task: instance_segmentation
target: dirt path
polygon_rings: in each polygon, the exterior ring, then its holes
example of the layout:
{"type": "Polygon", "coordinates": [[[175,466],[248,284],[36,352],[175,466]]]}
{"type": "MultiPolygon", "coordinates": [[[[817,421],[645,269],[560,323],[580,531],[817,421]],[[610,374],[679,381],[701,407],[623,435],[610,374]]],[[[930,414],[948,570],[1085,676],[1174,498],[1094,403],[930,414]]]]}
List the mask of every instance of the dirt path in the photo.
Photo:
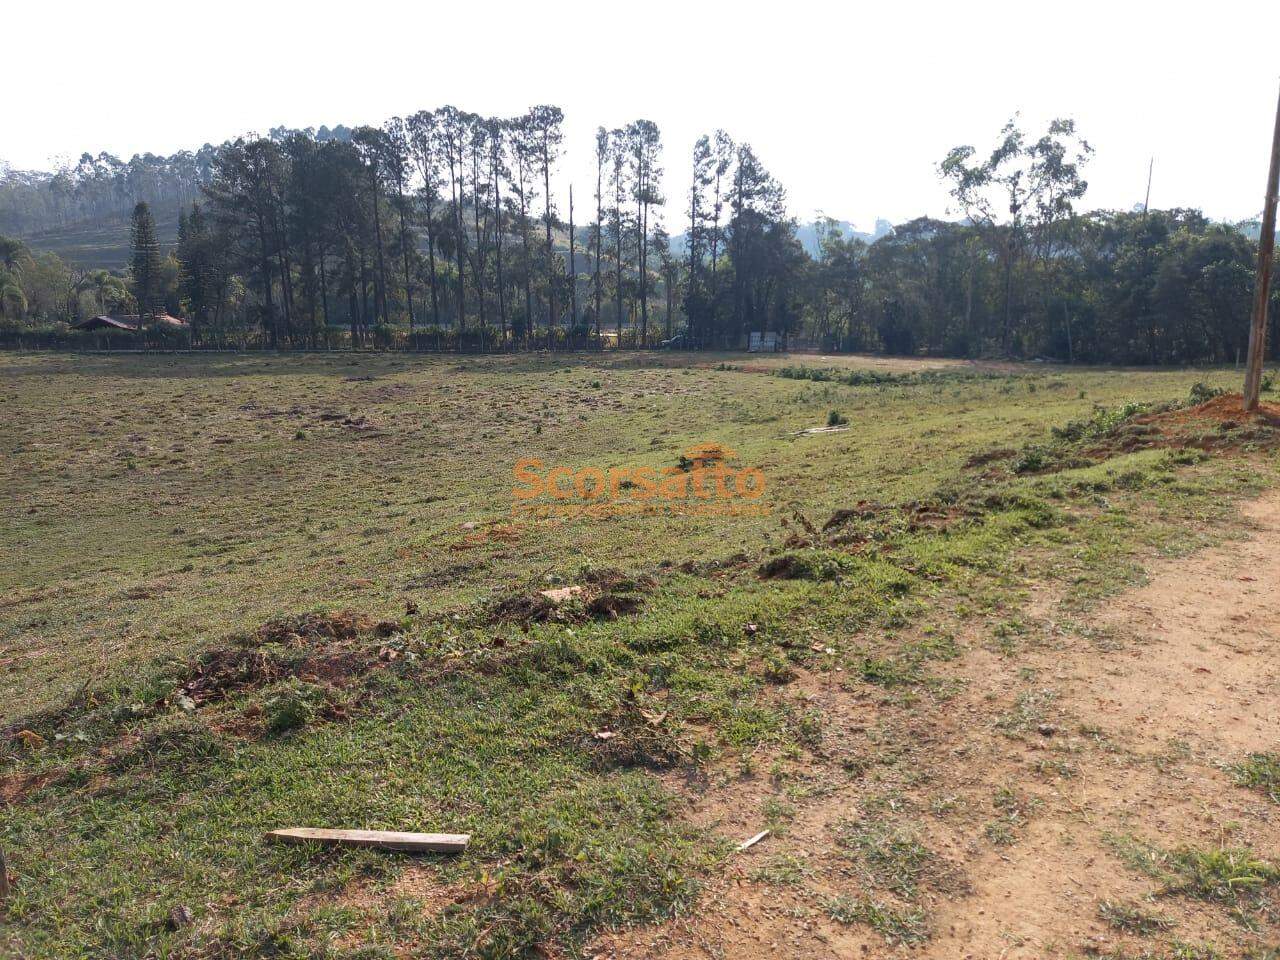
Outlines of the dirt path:
{"type": "Polygon", "coordinates": [[[825,719],[827,764],[787,765],[682,788],[694,796],[689,815],[734,839],[749,836],[779,803],[793,810],[780,833],[735,859],[692,918],[606,937],[595,948],[597,957],[784,957],[915,956],[939,960],[1102,956],[1119,958],[1276,957],[1260,947],[1280,943],[1276,898],[1242,922],[1223,904],[1160,893],[1164,884],[1132,858],[1145,842],[1167,850],[1250,846],[1260,857],[1280,861],[1280,806],[1235,784],[1227,767],[1249,753],[1280,749],[1280,518],[1280,490],[1245,506],[1253,531],[1246,540],[1150,567],[1148,584],[1109,601],[1080,622],[1062,622],[1054,602],[1033,602],[1026,642],[1011,656],[974,631],[952,673],[963,692],[927,703],[902,703],[844,690],[832,675],[803,677],[794,687],[825,719]],[[888,920],[861,912],[853,922],[838,923],[831,914],[868,900],[897,912],[888,920]],[[1103,918],[1113,904],[1151,921],[1120,923],[1103,918]],[[870,755],[878,762],[865,776],[849,776],[850,762],[870,755]],[[884,831],[916,841],[927,856],[885,841],[884,831]],[[901,762],[884,764],[884,753],[902,742],[913,744],[901,762]]]}

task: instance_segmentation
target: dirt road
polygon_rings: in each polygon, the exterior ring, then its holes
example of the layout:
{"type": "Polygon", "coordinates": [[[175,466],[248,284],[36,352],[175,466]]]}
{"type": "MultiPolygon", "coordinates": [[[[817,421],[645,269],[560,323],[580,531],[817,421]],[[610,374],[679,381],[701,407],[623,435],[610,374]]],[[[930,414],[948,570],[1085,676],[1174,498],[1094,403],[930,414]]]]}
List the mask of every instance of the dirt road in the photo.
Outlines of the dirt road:
{"type": "Polygon", "coordinates": [[[1207,853],[1247,847],[1264,860],[1280,862],[1280,804],[1237,784],[1231,768],[1249,754],[1280,749],[1280,495],[1275,491],[1243,507],[1253,529],[1248,539],[1149,567],[1147,584],[1115,597],[1087,615],[1067,620],[1053,598],[1034,601],[1027,614],[1033,639],[1011,657],[976,630],[962,638],[963,653],[950,670],[960,693],[923,702],[894,703],[842,688],[837,675],[805,676],[796,681],[805,702],[825,717],[827,763],[789,764],[679,787],[691,797],[689,816],[732,838],[747,837],[783,806],[785,827],[732,862],[706,895],[697,916],[605,937],[594,947],[597,957],[831,957],[908,955],[939,960],[1102,956],[1120,958],[1276,957],[1280,926],[1274,882],[1256,898],[1253,879],[1226,882],[1215,901],[1210,882],[1179,891],[1178,850],[1207,853]],[[870,754],[877,761],[865,776],[848,776],[850,765],[870,754]],[[901,742],[913,745],[898,764],[884,759],[901,742]]]}

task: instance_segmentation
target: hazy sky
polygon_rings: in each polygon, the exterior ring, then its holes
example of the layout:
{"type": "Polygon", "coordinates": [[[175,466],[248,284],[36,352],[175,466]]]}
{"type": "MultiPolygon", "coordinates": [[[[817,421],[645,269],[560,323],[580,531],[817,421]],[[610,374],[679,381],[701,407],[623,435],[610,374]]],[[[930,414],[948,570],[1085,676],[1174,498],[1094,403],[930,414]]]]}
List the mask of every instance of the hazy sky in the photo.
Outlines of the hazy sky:
{"type": "Polygon", "coordinates": [[[420,3],[348,2],[76,3],[14,3],[4,11],[7,88],[0,157],[18,167],[43,167],[87,151],[166,153],[272,127],[371,123],[446,103],[484,114],[514,114],[539,101],[558,104],[566,111],[566,154],[559,191],[572,179],[582,222],[594,187],[593,130],[646,116],[663,130],[669,224],[683,230],[690,149],[698,134],[719,127],[748,142],[787,189],[791,212],[806,219],[818,210],[869,227],[877,216],[896,221],[948,210],[935,165],[957,143],[987,147],[1015,110],[1034,131],[1054,116],[1072,116],[1098,152],[1088,171],[1088,206],[1129,208],[1143,199],[1149,158],[1155,157],[1152,206],[1194,206],[1217,218],[1243,219],[1260,211],[1280,73],[1280,2],[945,3],[667,3],[420,3]]]}

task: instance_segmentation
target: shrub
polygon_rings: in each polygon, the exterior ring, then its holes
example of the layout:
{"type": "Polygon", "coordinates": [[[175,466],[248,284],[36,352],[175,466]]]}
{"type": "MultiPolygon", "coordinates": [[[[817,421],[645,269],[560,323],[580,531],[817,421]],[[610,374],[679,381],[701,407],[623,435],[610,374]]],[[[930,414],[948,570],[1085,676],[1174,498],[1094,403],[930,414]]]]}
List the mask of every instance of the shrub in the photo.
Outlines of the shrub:
{"type": "Polygon", "coordinates": [[[1210,387],[1202,382],[1197,382],[1191,386],[1189,397],[1191,404],[1198,405],[1209,401],[1225,393],[1223,389],[1210,387]]]}

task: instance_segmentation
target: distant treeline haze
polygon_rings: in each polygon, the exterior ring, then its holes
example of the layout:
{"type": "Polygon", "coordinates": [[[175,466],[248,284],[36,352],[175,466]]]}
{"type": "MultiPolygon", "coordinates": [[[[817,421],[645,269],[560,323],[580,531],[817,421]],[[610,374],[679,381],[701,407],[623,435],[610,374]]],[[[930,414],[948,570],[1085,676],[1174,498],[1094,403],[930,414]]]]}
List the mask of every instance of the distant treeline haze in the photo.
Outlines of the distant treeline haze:
{"type": "Polygon", "coordinates": [[[65,338],[65,323],[98,313],[175,314],[188,318],[193,343],[316,347],[336,345],[477,348],[648,346],[678,335],[682,346],[737,348],[750,332],[776,332],[827,350],[1055,358],[1079,362],[1176,363],[1232,361],[1244,350],[1253,279],[1254,246],[1239,227],[1211,223],[1196,210],[1081,211],[1091,150],[1070,120],[1053,121],[1037,138],[1009,123],[988,151],[956,146],[937,166],[952,195],[958,220],[913,219],[870,244],[830,220],[819,221],[813,251],[802,247],[781,186],[748,145],[719,130],[696,141],[688,196],[664,195],[661,131],[648,119],[596,132],[593,181],[559,195],[551,190],[564,144],[561,109],[543,104],[516,118],[482,117],[450,106],[390,120],[380,128],[283,130],[165,158],[146,154],[125,164],[103,153],[48,176],[9,172],[0,183],[0,230],[26,236],[59,226],[111,223],[131,237],[128,271],[78,270],[17,240],[0,238],[0,318],[7,336],[65,338]],[[164,255],[152,210],[177,217],[177,243],[164,255]]]}

